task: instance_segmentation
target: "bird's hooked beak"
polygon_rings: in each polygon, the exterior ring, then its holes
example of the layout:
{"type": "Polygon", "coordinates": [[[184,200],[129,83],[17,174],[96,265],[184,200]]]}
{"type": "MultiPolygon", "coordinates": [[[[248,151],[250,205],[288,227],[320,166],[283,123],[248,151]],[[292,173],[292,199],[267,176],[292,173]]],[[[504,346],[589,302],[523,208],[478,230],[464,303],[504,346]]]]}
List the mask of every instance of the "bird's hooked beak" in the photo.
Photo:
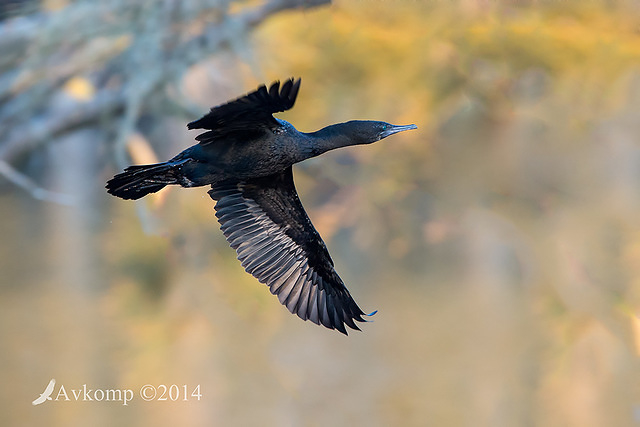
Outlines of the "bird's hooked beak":
{"type": "Polygon", "coordinates": [[[397,133],[409,130],[417,129],[417,127],[414,123],[409,125],[393,125],[384,130],[381,135],[381,139],[397,133]]]}

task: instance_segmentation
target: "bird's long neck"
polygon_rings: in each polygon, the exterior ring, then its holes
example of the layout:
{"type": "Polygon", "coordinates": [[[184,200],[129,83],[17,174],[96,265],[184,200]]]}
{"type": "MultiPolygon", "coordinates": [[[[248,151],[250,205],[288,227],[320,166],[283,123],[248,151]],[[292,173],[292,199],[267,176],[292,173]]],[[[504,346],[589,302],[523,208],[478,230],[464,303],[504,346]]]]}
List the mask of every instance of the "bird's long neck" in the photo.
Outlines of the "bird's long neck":
{"type": "Polygon", "coordinates": [[[357,144],[345,131],[346,129],[347,123],[340,123],[325,127],[317,131],[303,134],[307,137],[307,149],[309,157],[314,157],[330,150],[357,144]]]}

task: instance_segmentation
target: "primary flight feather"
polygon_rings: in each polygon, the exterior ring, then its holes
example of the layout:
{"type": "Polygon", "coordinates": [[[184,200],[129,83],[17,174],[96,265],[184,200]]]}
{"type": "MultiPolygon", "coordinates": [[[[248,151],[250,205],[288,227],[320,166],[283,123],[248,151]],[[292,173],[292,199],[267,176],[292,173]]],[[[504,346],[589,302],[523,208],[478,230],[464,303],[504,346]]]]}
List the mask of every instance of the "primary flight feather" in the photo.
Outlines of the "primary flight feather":
{"type": "Polygon", "coordinates": [[[302,80],[287,79],[282,85],[277,80],[268,89],[264,85],[244,96],[212,108],[208,114],[188,124],[188,129],[205,129],[196,139],[198,143],[166,162],[151,165],[131,166],[107,182],[106,188],[109,193],[124,199],[137,199],[175,183],[184,187],[212,186],[208,193],[215,203],[216,215],[226,238],[246,271],[268,286],[270,290],[289,311],[303,319],[347,334],[346,326],[358,330],[357,321],[363,323],[365,314],[355,302],[334,268],[333,262],[324,243],[308,217],[298,197],[293,180],[292,165],[330,150],[351,145],[368,144],[405,130],[416,129],[415,125],[398,126],[378,121],[352,121],[332,125],[311,133],[299,132],[288,122],[274,118],[273,114],[293,108],[302,80]]]}

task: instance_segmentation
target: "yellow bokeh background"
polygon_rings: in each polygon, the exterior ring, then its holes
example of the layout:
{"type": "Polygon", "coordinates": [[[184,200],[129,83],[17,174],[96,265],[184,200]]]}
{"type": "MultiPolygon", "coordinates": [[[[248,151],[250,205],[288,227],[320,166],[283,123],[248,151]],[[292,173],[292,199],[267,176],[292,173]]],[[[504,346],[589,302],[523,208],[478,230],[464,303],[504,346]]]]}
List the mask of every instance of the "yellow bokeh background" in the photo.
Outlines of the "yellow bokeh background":
{"type": "MultiPolygon", "coordinates": [[[[321,9],[283,12],[271,18],[227,53],[197,66],[185,76],[184,90],[203,110],[272,80],[302,76],[302,86],[295,108],[279,116],[305,132],[350,119],[376,119],[398,124],[416,123],[419,128],[372,145],[335,151],[293,168],[299,194],[354,298],[366,311],[379,310],[371,322],[346,337],[292,317],[264,287],[243,271],[218,228],[211,202],[204,189],[173,189],[136,204],[109,197],[100,186],[117,171],[111,166],[87,170],[87,185],[95,190],[94,218],[75,208],[39,202],[17,192],[0,193],[1,269],[6,278],[0,301],[0,333],[6,349],[0,357],[2,425],[47,425],[502,426],[623,426],[640,424],[640,10],[634,1],[386,1],[342,0],[321,9]],[[131,388],[137,392],[144,384],[201,385],[202,401],[132,402],[127,408],[116,402],[48,402],[35,408],[30,403],[53,377],[68,388],[131,388]],[[79,223],[91,233],[75,236],[79,223]]],[[[194,142],[181,121],[169,118],[171,131],[159,146],[137,133],[128,142],[129,155],[140,162],[172,155],[194,142]]],[[[92,97],[92,86],[78,76],[66,84],[70,96],[92,97]]]]}

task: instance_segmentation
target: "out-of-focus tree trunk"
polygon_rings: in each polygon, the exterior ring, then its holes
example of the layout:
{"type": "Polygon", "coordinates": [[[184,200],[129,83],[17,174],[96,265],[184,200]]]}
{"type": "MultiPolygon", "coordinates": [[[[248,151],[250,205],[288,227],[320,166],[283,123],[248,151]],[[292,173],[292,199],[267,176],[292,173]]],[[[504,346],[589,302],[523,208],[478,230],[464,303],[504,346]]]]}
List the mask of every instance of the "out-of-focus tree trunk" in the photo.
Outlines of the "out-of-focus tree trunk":
{"type": "MultiPolygon", "coordinates": [[[[70,384],[107,384],[112,387],[117,374],[110,365],[105,348],[114,343],[109,342],[109,334],[104,331],[104,325],[96,314],[95,295],[106,284],[100,271],[99,246],[96,236],[98,215],[95,211],[96,199],[102,197],[102,193],[96,191],[95,180],[89,179],[97,170],[100,145],[105,135],[96,130],[85,129],[76,131],[60,138],[55,147],[49,147],[49,165],[46,182],[52,187],[73,195],[73,206],[48,205],[51,214],[47,216],[52,253],[56,254],[50,283],[60,301],[64,301],[66,310],[58,313],[58,321],[65,326],[65,333],[58,335],[59,349],[52,364],[52,372],[56,372],[56,367],[63,366],[70,360],[74,360],[74,371],[64,378],[70,384]]],[[[85,408],[85,415],[92,414],[94,420],[102,419],[106,422],[107,417],[95,416],[95,410],[108,414],[108,407],[97,404],[95,408],[85,408]]]]}
{"type": "MultiPolygon", "coordinates": [[[[143,114],[146,121],[157,122],[168,116],[195,116],[200,114],[182,94],[181,83],[184,73],[192,66],[224,51],[234,51],[255,27],[269,17],[283,10],[326,5],[330,0],[268,0],[257,5],[233,5],[229,0],[109,0],[105,1],[77,0],[63,3],[64,7],[54,10],[39,10],[37,2],[5,10],[0,3],[0,161],[0,184],[16,186],[37,199],[55,203],[42,203],[42,209],[47,210],[47,226],[41,244],[49,246],[55,257],[47,284],[37,294],[50,296],[51,311],[60,332],[39,350],[51,354],[45,375],[55,376],[60,384],[79,386],[84,384],[118,388],[118,367],[114,366],[107,349],[117,346],[96,303],[95,294],[110,284],[103,279],[100,241],[97,235],[103,219],[99,207],[105,197],[103,177],[99,171],[111,161],[122,167],[128,162],[127,152],[132,133],[144,134],[140,118],[143,114]]],[[[83,405],[78,420],[91,413],[91,420],[109,424],[110,405],[83,405]],[[100,410],[105,416],[94,416],[100,410]]],[[[42,337],[46,336],[47,325],[42,325],[42,337]]]]}

